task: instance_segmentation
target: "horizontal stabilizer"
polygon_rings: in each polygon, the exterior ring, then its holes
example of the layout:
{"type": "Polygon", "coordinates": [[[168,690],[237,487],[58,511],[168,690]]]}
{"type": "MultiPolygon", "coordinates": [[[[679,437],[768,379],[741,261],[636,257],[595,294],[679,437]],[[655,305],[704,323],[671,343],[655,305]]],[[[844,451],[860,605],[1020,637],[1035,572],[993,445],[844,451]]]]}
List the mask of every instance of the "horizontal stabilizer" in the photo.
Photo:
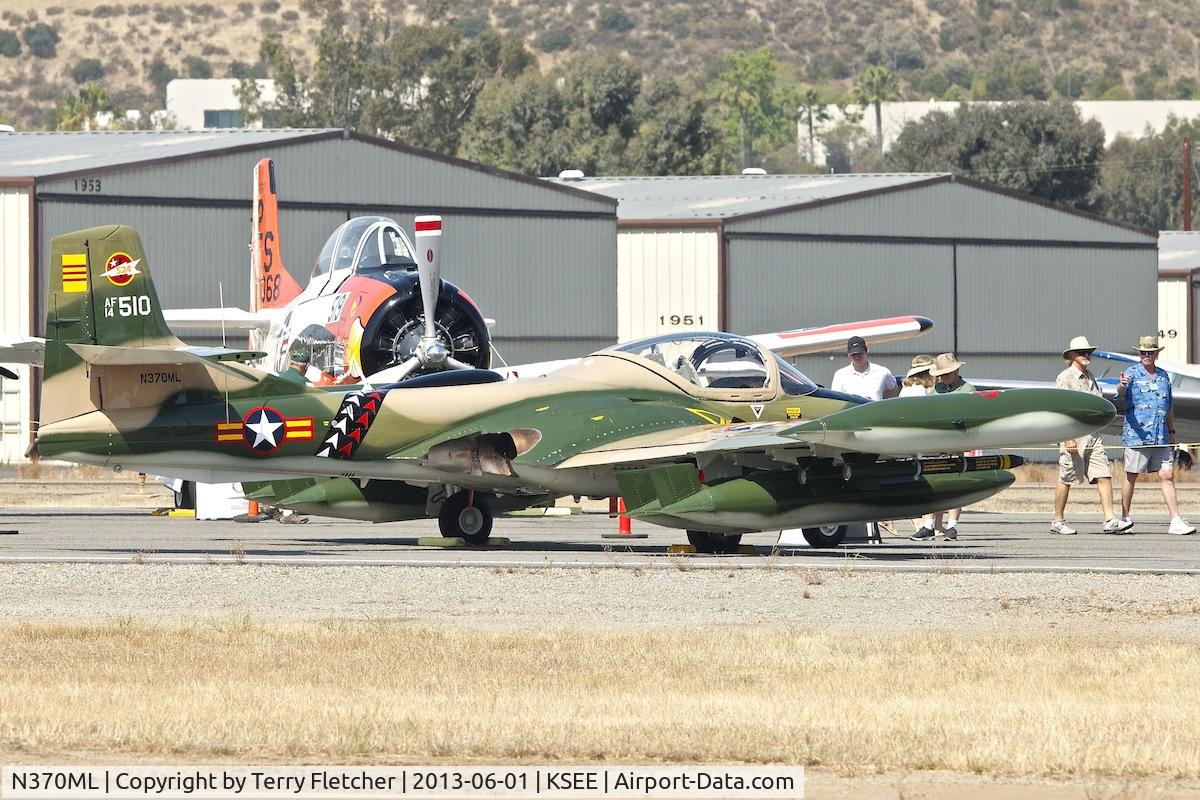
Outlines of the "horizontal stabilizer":
{"type": "Polygon", "coordinates": [[[45,340],[37,337],[10,337],[0,336],[0,363],[14,363],[41,366],[44,360],[45,340]]]}
{"type": "Polygon", "coordinates": [[[179,365],[202,363],[219,368],[239,377],[248,378],[249,374],[217,362],[253,360],[265,354],[257,351],[237,351],[214,348],[182,348],[176,349],[133,347],[121,347],[72,343],[67,345],[87,363],[102,366],[179,365]]]}
{"type": "Polygon", "coordinates": [[[277,311],[273,313],[267,310],[252,312],[237,308],[202,308],[192,309],[163,310],[163,317],[174,328],[226,329],[235,330],[256,330],[264,332],[269,330],[273,321],[278,315],[277,311]]]}

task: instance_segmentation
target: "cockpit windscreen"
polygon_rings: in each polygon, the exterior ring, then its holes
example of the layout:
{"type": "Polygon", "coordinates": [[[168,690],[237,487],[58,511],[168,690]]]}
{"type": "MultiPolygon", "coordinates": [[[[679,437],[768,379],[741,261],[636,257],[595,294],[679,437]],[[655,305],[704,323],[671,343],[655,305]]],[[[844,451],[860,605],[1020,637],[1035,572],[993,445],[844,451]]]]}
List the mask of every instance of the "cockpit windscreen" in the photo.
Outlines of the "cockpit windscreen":
{"type": "Polygon", "coordinates": [[[335,271],[348,269],[354,272],[378,268],[386,264],[396,266],[416,266],[411,244],[397,222],[389,218],[374,216],[365,216],[352,219],[339,226],[327,240],[321,251],[312,273],[313,278],[335,271]]]}

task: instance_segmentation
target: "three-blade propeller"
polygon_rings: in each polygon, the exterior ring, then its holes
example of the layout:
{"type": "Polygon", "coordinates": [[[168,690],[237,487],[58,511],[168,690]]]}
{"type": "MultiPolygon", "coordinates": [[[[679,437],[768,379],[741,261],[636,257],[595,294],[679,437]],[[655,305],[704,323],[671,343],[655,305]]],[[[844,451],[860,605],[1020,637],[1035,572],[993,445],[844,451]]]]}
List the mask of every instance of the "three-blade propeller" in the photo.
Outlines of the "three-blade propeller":
{"type": "Polygon", "coordinates": [[[452,351],[438,334],[435,314],[441,287],[440,268],[440,251],[442,231],[442,220],[440,216],[417,216],[414,221],[415,244],[417,252],[418,269],[424,319],[424,332],[412,356],[398,366],[385,370],[373,377],[373,382],[382,378],[389,381],[401,381],[419,367],[426,370],[455,369],[471,369],[472,367],[452,357],[452,351]]]}

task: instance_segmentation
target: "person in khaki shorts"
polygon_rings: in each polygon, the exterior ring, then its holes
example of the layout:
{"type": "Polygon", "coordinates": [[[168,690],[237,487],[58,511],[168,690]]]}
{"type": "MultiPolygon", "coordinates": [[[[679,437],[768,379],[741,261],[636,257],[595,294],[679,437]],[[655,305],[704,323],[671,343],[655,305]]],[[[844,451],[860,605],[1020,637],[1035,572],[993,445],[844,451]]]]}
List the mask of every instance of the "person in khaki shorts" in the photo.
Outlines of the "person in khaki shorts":
{"type": "MultiPolygon", "coordinates": [[[[1127,533],[1133,524],[1114,514],[1112,494],[1112,475],[1110,462],[1099,436],[1087,435],[1063,442],[1060,446],[1059,467],[1059,481],[1056,487],[1054,517],[1050,525],[1050,533],[1065,535],[1075,534],[1076,530],[1065,523],[1065,511],[1071,485],[1090,483],[1097,486],[1105,519],[1102,532],[1116,534],[1127,533]]],[[[1061,355],[1068,365],[1056,378],[1056,387],[1102,396],[1102,392],[1089,369],[1092,354],[1095,349],[1084,336],[1075,336],[1061,355]]]]}

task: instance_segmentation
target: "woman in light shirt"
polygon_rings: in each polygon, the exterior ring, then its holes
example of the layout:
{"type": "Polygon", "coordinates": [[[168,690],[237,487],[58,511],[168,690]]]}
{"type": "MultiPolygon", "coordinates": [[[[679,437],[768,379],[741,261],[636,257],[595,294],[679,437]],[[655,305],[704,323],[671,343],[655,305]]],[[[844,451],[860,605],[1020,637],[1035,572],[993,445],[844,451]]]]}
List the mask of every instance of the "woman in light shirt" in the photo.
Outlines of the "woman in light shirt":
{"type": "Polygon", "coordinates": [[[903,380],[903,385],[898,396],[902,397],[915,396],[924,396],[931,393],[935,380],[929,373],[935,362],[932,356],[922,354],[915,356],[912,360],[910,369],[903,380]]]}

